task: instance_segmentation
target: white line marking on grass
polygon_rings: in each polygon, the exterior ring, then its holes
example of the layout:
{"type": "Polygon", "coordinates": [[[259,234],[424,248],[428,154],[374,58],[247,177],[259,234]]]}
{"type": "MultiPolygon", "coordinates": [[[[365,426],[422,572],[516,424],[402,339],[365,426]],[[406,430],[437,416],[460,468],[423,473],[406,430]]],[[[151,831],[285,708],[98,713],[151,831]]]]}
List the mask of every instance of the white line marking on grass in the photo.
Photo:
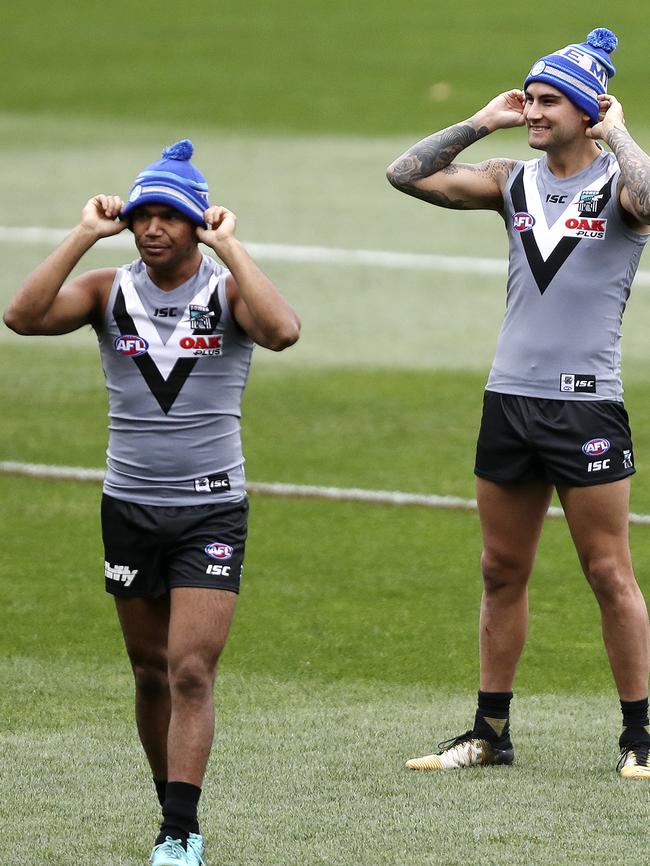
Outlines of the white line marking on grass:
{"type": "MultiPolygon", "coordinates": [[[[260,260],[282,261],[346,266],[353,265],[394,269],[418,270],[505,276],[507,272],[507,260],[501,259],[410,253],[391,251],[352,249],[246,242],[246,247],[252,256],[260,260]]],[[[30,244],[59,244],[67,235],[70,230],[41,227],[16,227],[0,226],[0,242],[30,244]]],[[[133,238],[128,233],[101,240],[100,244],[119,249],[133,249],[133,238]]],[[[650,271],[638,271],[635,280],[636,285],[650,285],[650,271]]]]}
{"type": "MultiPolygon", "coordinates": [[[[398,506],[417,506],[433,508],[474,511],[478,508],[476,500],[450,496],[417,494],[398,491],[388,491],[280,483],[247,482],[247,492],[254,494],[294,498],[313,498],[340,501],[350,501],[398,506]]],[[[63,480],[102,482],[104,478],[104,469],[99,469],[24,463],[9,461],[0,461],[0,474],[9,474],[63,480]]],[[[650,524],[650,515],[631,513],[629,518],[631,524],[650,524]]],[[[555,518],[564,517],[563,509],[553,506],[548,509],[547,516],[555,518]]]]}

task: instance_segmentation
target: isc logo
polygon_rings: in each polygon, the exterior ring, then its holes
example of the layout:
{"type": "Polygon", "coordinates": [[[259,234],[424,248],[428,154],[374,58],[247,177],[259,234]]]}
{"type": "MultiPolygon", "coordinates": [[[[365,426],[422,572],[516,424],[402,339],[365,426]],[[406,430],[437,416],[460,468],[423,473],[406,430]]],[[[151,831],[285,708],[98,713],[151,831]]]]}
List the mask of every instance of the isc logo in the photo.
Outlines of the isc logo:
{"type": "Polygon", "coordinates": [[[603,470],[609,469],[611,461],[609,458],[604,460],[593,461],[588,464],[587,471],[590,472],[597,472],[603,470]]]}
{"type": "Polygon", "coordinates": [[[610,442],[604,438],[594,438],[584,443],[582,447],[583,453],[588,456],[593,457],[599,456],[607,452],[610,448],[610,442]]]}
{"type": "Polygon", "coordinates": [[[140,356],[148,351],[149,345],[147,341],[137,335],[121,335],[114,340],[114,349],[123,356],[134,357],[140,356]]]}
{"type": "Polygon", "coordinates": [[[535,220],[533,216],[526,212],[518,212],[513,215],[513,228],[519,232],[523,232],[532,229],[535,224],[535,220]]]}
{"type": "Polygon", "coordinates": [[[215,576],[230,576],[230,566],[213,563],[214,564],[209,564],[206,570],[206,574],[209,574],[215,576]]]}

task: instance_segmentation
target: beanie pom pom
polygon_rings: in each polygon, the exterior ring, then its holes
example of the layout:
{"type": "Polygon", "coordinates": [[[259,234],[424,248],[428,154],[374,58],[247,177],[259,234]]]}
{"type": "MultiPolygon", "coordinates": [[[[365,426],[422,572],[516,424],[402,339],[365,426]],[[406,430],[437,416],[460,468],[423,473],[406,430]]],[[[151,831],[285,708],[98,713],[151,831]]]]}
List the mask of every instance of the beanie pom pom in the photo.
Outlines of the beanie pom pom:
{"type": "Polygon", "coordinates": [[[191,159],[194,151],[193,145],[191,141],[187,139],[183,139],[168,147],[164,148],[162,155],[163,158],[172,159],[183,161],[187,161],[191,159]]]}
{"type": "Polygon", "coordinates": [[[610,30],[606,28],[598,28],[591,31],[587,36],[586,43],[594,48],[601,49],[610,54],[615,50],[618,44],[618,40],[615,34],[610,30]]]}

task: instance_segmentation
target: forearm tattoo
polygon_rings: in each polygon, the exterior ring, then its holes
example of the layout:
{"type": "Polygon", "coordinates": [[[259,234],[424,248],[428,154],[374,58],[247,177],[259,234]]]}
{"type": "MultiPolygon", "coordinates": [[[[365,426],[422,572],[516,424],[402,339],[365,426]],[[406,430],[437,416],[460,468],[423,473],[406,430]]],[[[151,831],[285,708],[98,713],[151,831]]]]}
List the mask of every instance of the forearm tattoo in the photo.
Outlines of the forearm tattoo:
{"type": "MultiPolygon", "coordinates": [[[[387,173],[388,180],[393,186],[411,195],[443,207],[452,208],[465,208],[469,204],[461,199],[451,199],[441,191],[417,189],[417,182],[439,172],[455,174],[459,169],[450,163],[463,150],[488,134],[489,130],[485,127],[476,128],[467,122],[462,122],[436,133],[418,142],[392,164],[387,173]]],[[[495,160],[475,165],[464,165],[463,170],[485,172],[493,177],[503,169],[501,163],[506,161],[495,160]]]]}
{"type": "Polygon", "coordinates": [[[394,163],[394,176],[397,183],[407,183],[427,177],[445,168],[463,150],[489,133],[485,126],[477,130],[468,123],[460,123],[434,134],[420,141],[412,147],[394,163]]]}
{"type": "Polygon", "coordinates": [[[639,147],[626,130],[615,128],[608,133],[606,140],[616,157],[621,169],[621,179],[629,196],[636,217],[643,222],[650,222],[650,157],[639,147]]]}

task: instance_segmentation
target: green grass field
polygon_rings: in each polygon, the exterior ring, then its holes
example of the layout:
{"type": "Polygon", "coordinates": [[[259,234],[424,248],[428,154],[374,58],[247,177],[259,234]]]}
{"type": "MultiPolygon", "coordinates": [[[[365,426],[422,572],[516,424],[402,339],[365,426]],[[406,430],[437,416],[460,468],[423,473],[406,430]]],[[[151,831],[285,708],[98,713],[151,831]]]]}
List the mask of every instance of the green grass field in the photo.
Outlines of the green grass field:
{"type": "MultiPolygon", "coordinates": [[[[596,603],[586,587],[563,520],[548,520],[531,586],[531,624],[513,706],[516,767],[436,776],[406,772],[402,762],[470,726],[477,683],[480,529],[474,513],[253,496],[245,580],[217,685],[218,727],[201,810],[210,866],[463,866],[475,864],[550,866],[645,865],[648,786],[623,782],[614,772],[620,711],[602,646],[596,603]]],[[[239,236],[247,242],[502,259],[507,249],[497,216],[443,212],[397,194],[384,180],[384,167],[418,136],[468,114],[497,91],[518,82],[537,56],[605,24],[619,31],[616,86],[638,141],[650,147],[650,122],[644,96],[647,12],[596,2],[587,11],[551,0],[542,14],[507,1],[497,9],[464,1],[443,13],[419,0],[405,14],[383,1],[254,4],[139,7],[91,2],[73,13],[36,0],[28,10],[8,9],[3,31],[12,84],[0,98],[0,307],[52,245],[1,239],[2,227],[69,228],[88,197],[102,189],[126,195],[135,173],[177,137],[191,137],[215,199],[239,213],[239,236]],[[450,83],[449,99],[435,102],[430,85],[450,83]]],[[[261,256],[260,262],[296,306],[304,322],[299,344],[280,356],[258,349],[244,403],[244,437],[249,479],[473,497],[473,452],[483,387],[504,307],[504,277],[479,273],[283,261],[261,256]]],[[[133,722],[131,681],[111,600],[103,591],[97,485],[0,475],[0,603],[5,614],[0,636],[0,823],[5,829],[2,866],[144,866],[156,831],[157,805],[133,722]]],[[[89,330],[58,338],[20,338],[0,325],[0,460],[101,467],[106,443],[106,402],[94,336],[89,330]]],[[[624,322],[624,375],[638,461],[631,510],[650,514],[650,404],[647,381],[650,265],[645,261],[624,322]]],[[[528,154],[522,132],[491,137],[473,148],[471,158],[528,154]]],[[[631,538],[637,573],[646,595],[650,587],[650,527],[633,526],[631,538]]],[[[82,268],[121,264],[132,251],[102,246],[87,255],[82,268]]]]}

